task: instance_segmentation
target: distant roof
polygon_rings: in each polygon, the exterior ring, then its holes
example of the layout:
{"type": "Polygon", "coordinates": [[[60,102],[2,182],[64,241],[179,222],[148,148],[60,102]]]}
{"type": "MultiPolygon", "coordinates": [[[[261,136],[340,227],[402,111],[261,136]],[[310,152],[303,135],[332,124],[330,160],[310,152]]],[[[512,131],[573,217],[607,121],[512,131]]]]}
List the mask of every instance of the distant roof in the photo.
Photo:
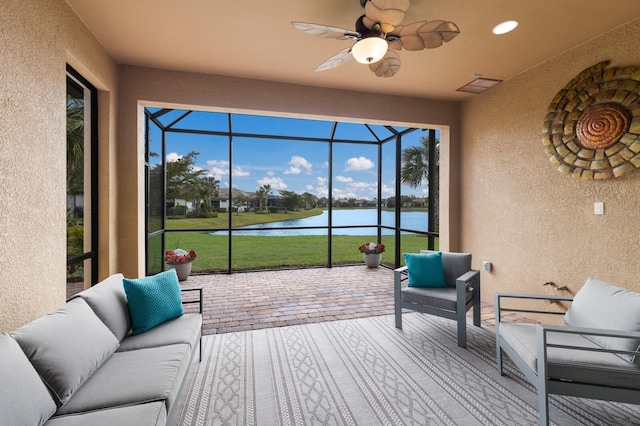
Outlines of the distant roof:
{"type": "MultiPolygon", "coordinates": [[[[231,188],[232,198],[244,197],[250,199],[257,197],[255,193],[241,190],[235,188],[231,188]]],[[[218,196],[213,199],[229,199],[229,188],[222,188],[218,190],[218,196]]]]}

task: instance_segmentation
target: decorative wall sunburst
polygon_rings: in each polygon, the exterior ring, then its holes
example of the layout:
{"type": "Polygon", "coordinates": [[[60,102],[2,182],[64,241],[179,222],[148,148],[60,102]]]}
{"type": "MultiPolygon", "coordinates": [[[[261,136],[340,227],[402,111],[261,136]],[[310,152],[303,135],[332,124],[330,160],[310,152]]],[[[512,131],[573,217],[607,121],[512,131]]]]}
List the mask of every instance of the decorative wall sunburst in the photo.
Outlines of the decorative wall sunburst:
{"type": "Polygon", "coordinates": [[[543,141],[545,151],[559,171],[583,179],[604,179],[622,176],[640,167],[640,67],[607,68],[609,61],[605,61],[586,69],[573,79],[556,95],[548,108],[543,127],[543,141]]]}

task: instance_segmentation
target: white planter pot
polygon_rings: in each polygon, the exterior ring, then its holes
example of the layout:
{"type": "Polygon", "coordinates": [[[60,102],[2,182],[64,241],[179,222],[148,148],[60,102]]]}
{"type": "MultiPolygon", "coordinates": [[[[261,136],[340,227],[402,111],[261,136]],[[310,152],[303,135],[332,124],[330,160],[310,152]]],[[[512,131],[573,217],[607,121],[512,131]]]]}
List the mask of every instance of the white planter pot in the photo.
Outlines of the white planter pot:
{"type": "Polygon", "coordinates": [[[175,269],[178,277],[179,281],[185,281],[189,276],[191,272],[192,264],[192,262],[186,262],[188,263],[178,264],[168,264],[169,268],[171,269],[175,269]]]}
{"type": "Polygon", "coordinates": [[[372,268],[376,268],[380,265],[381,261],[382,253],[373,254],[369,254],[363,253],[364,261],[367,267],[372,268]]]}

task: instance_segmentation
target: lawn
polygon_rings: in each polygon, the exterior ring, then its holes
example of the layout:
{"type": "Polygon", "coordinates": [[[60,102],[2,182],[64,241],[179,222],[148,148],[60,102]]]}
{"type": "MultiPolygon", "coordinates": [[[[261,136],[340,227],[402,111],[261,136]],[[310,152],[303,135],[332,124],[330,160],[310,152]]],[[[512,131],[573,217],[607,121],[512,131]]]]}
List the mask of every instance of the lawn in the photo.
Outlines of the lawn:
{"type": "MultiPolygon", "coordinates": [[[[167,221],[167,229],[177,231],[165,233],[167,250],[178,247],[188,250],[195,250],[198,256],[192,267],[193,272],[208,272],[227,271],[229,267],[229,252],[233,253],[231,264],[232,270],[248,270],[308,266],[319,266],[363,263],[363,257],[357,248],[363,243],[376,240],[376,235],[358,235],[354,236],[334,235],[331,242],[331,260],[329,260],[328,235],[280,236],[251,236],[233,235],[230,248],[228,235],[210,235],[211,230],[228,228],[229,214],[224,213],[217,218],[189,219],[172,219],[167,221]]],[[[231,214],[233,226],[240,226],[307,217],[322,213],[321,208],[297,212],[262,214],[249,213],[231,214]]],[[[411,234],[402,234],[400,252],[416,252],[427,247],[427,238],[421,235],[411,234]]],[[[396,248],[394,235],[382,236],[382,242],[387,248],[382,257],[383,264],[394,266],[396,248]]],[[[154,246],[158,248],[160,240],[157,238],[150,242],[150,251],[155,251],[154,246]]],[[[150,265],[152,270],[161,270],[161,265],[158,259],[155,264],[150,265]]],[[[436,250],[439,243],[436,238],[436,250]]]]}

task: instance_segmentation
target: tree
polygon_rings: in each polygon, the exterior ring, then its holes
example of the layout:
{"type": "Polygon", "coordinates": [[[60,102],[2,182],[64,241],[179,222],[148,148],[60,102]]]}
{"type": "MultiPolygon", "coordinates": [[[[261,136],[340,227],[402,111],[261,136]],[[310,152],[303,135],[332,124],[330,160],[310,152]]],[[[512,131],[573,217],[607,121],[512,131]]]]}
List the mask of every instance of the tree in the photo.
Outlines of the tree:
{"type": "Polygon", "coordinates": [[[302,196],[304,200],[304,206],[305,210],[306,210],[310,209],[316,206],[317,198],[316,196],[308,192],[303,192],[302,196]]]}
{"type": "Polygon", "coordinates": [[[172,162],[167,162],[166,167],[166,195],[167,199],[174,199],[193,200],[197,198],[200,184],[199,179],[207,172],[195,169],[195,161],[199,153],[192,151],[186,155],[172,162]]]}
{"type": "Polygon", "coordinates": [[[212,211],[212,207],[211,203],[212,197],[216,196],[218,192],[220,182],[211,176],[205,176],[194,180],[193,183],[192,194],[194,203],[196,207],[196,216],[201,216],[201,215],[212,211]]]}
{"type": "Polygon", "coordinates": [[[236,211],[236,215],[239,215],[240,208],[244,206],[248,205],[248,200],[245,196],[240,195],[233,198],[232,203],[233,206],[236,211]]]}
{"type": "Polygon", "coordinates": [[[265,205],[263,201],[268,200],[268,196],[271,192],[271,185],[265,184],[260,187],[256,192],[257,195],[259,200],[259,211],[262,212],[266,210],[267,213],[269,209],[265,209],[264,205],[265,205]]]}
{"type": "Polygon", "coordinates": [[[303,205],[304,201],[302,196],[297,193],[292,191],[280,190],[281,200],[283,204],[287,210],[294,210],[303,205]]]}
{"type": "Polygon", "coordinates": [[[429,137],[422,137],[420,141],[420,145],[405,148],[402,153],[401,182],[408,185],[413,188],[420,187],[425,180],[430,186],[430,194],[434,199],[435,212],[428,212],[434,214],[436,224],[439,223],[438,217],[439,213],[439,149],[440,145],[439,140],[435,139],[435,151],[434,156],[436,163],[434,168],[435,172],[434,176],[429,176],[429,137]]]}
{"type": "Polygon", "coordinates": [[[74,98],[67,94],[67,118],[66,122],[67,134],[67,160],[66,164],[67,168],[67,194],[74,196],[73,208],[71,213],[72,217],[77,217],[76,201],[76,196],[84,193],[84,103],[83,99],[74,98]]]}

